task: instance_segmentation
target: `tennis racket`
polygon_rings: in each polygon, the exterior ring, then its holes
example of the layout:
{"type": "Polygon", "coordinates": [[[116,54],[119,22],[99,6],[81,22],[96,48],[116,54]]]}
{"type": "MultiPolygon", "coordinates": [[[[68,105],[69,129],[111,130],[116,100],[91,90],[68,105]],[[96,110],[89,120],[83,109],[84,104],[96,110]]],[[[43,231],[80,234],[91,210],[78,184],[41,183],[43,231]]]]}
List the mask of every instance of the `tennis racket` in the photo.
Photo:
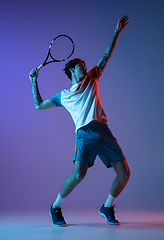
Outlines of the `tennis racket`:
{"type": "Polygon", "coordinates": [[[36,70],[39,71],[45,66],[48,64],[55,62],[62,62],[66,60],[71,57],[74,52],[75,48],[75,46],[73,40],[67,35],[58,35],[57,37],[52,40],[49,46],[48,52],[47,56],[45,60],[36,70]],[[51,60],[48,60],[49,59],[51,60]]]}

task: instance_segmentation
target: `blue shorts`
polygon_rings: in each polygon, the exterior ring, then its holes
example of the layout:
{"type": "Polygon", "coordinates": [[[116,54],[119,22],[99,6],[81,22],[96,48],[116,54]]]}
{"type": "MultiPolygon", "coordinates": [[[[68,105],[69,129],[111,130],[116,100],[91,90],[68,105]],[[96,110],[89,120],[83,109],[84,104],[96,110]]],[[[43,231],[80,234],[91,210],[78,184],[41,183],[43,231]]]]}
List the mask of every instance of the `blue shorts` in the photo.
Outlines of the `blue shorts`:
{"type": "Polygon", "coordinates": [[[73,162],[78,161],[83,161],[88,162],[88,167],[93,167],[97,154],[101,160],[105,165],[107,168],[112,167],[110,163],[125,159],[125,157],[117,141],[117,140],[112,134],[107,124],[103,123],[93,122],[91,122],[85,126],[78,129],[76,137],[75,149],[73,162]]]}

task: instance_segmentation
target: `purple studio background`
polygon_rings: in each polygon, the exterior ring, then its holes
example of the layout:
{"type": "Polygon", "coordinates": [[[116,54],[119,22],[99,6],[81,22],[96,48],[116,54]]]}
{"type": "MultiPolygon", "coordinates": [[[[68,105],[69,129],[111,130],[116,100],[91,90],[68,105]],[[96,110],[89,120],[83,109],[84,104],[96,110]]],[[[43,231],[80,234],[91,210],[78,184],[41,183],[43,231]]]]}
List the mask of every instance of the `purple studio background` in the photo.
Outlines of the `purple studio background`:
{"type": "MultiPolygon", "coordinates": [[[[163,97],[164,81],[163,74],[164,52],[163,42],[164,32],[164,21],[163,17],[164,1],[160,1],[102,0],[86,0],[82,1],[76,0],[51,0],[43,1],[29,0],[22,1],[18,0],[12,1],[6,0],[0,2],[0,20],[1,36],[0,40],[1,64],[1,85],[0,92],[1,100],[0,111],[1,115],[0,120],[1,135],[0,150],[0,184],[1,194],[0,211],[31,209],[48,209],[56,197],[64,181],[72,172],[74,166],[72,162],[75,139],[74,124],[69,114],[64,108],[36,111],[33,103],[31,85],[28,76],[31,69],[40,65],[45,58],[50,41],[59,34],[67,34],[72,37],[75,43],[75,52],[72,58],[79,57],[86,61],[88,70],[95,66],[102,55],[115,29],[118,19],[125,14],[129,15],[130,22],[126,29],[121,33],[112,57],[109,62],[99,82],[103,106],[108,118],[108,125],[118,140],[127,158],[132,174],[130,181],[117,200],[116,204],[118,209],[155,210],[164,211],[164,161],[163,157],[164,129],[164,101],[163,97]]],[[[99,208],[105,201],[109,193],[111,184],[115,176],[114,170],[106,168],[97,157],[94,167],[88,170],[87,176],[67,198],[63,204],[65,208],[99,208]]],[[[41,70],[38,79],[40,91],[44,100],[55,95],[62,89],[71,87],[71,83],[62,70],[65,63],[56,63],[47,66],[41,70]]]]}

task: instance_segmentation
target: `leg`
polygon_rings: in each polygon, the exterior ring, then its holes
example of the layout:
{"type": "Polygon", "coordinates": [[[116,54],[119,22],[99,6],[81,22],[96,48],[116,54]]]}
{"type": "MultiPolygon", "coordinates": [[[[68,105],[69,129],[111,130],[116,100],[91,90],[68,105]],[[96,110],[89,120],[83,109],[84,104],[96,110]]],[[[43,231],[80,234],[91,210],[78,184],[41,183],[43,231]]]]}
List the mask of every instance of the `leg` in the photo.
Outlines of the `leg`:
{"type": "Polygon", "coordinates": [[[72,175],[66,179],[60,191],[60,194],[58,195],[60,204],[57,205],[56,203],[57,199],[52,205],[50,209],[50,215],[52,218],[53,224],[56,226],[65,226],[66,224],[66,223],[62,214],[60,205],[63,200],[75,187],[78,183],[80,183],[85,176],[87,171],[88,165],[88,163],[86,162],[75,161],[75,163],[74,170],[72,175]],[[62,197],[62,201],[61,199],[62,197]]]}
{"type": "Polygon", "coordinates": [[[105,204],[100,208],[99,212],[101,216],[105,217],[108,223],[114,225],[119,225],[119,221],[115,219],[114,211],[114,207],[113,205],[114,201],[116,198],[121,192],[126,185],[130,177],[130,170],[128,166],[126,159],[111,163],[110,163],[111,165],[115,170],[117,174],[117,176],[114,181],[112,185],[110,193],[108,198],[105,204]],[[108,205],[110,206],[107,206],[108,205]]]}
{"type": "Polygon", "coordinates": [[[114,197],[116,198],[119,195],[126,185],[130,177],[130,170],[126,160],[124,160],[126,159],[115,162],[111,163],[112,168],[113,167],[117,174],[117,176],[114,181],[111,188],[110,194],[114,197]]]}
{"type": "Polygon", "coordinates": [[[76,186],[77,185],[82,181],[85,176],[87,172],[88,167],[88,163],[87,162],[75,161],[75,163],[74,170],[72,175],[66,179],[60,191],[60,194],[62,198],[65,198],[76,186]]]}

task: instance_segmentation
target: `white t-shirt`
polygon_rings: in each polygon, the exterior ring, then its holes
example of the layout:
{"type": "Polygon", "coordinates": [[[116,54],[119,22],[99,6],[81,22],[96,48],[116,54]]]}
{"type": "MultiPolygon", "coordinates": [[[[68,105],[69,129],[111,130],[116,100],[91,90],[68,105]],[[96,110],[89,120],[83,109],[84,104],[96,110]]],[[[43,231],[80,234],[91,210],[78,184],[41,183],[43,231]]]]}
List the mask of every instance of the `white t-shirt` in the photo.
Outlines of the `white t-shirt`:
{"type": "Polygon", "coordinates": [[[80,128],[86,125],[90,122],[95,120],[98,121],[107,123],[107,118],[103,109],[101,101],[99,87],[98,82],[101,75],[97,66],[96,66],[89,71],[81,82],[74,85],[70,88],[68,89],[64,89],[57,94],[53,97],[49,99],[52,102],[58,107],[62,106],[66,108],[68,110],[72,117],[76,127],[75,132],[80,128]]]}

